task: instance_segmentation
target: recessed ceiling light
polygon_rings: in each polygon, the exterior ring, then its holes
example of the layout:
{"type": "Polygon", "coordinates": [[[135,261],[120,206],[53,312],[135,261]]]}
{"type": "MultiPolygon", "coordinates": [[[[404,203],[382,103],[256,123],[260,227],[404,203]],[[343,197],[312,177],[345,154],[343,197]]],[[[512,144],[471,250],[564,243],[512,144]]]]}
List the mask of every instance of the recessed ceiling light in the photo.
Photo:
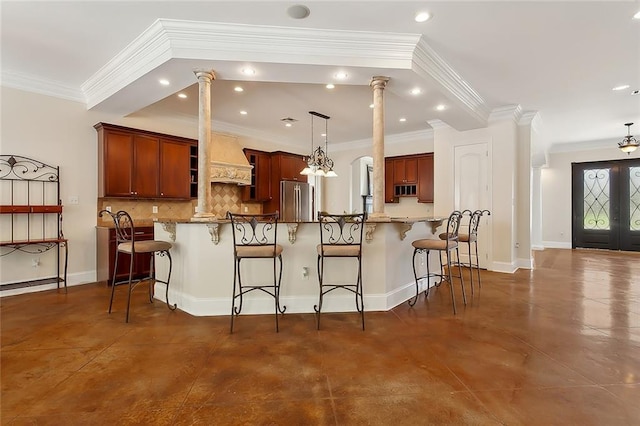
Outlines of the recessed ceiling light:
{"type": "Polygon", "coordinates": [[[421,93],[421,89],[419,88],[415,88],[411,90],[411,94],[416,95],[420,94],[421,93]]]}
{"type": "Polygon", "coordinates": [[[613,91],[619,91],[624,90],[629,88],[630,87],[627,83],[627,85],[620,85],[612,88],[613,91]]]}
{"type": "Polygon", "coordinates": [[[633,15],[634,20],[635,19],[639,19],[640,21],[640,11],[639,11],[637,12],[633,15]]]}
{"type": "Polygon", "coordinates": [[[255,70],[251,68],[246,67],[241,69],[241,73],[245,75],[253,75],[255,74],[255,70]]]}
{"type": "Polygon", "coordinates": [[[431,14],[430,13],[425,11],[426,12],[420,12],[415,15],[415,21],[420,23],[428,20],[431,18],[431,14]]]}
{"type": "Polygon", "coordinates": [[[286,118],[282,118],[281,121],[284,122],[286,127],[292,127],[292,124],[299,120],[294,119],[290,117],[284,117],[286,118]]]}
{"type": "Polygon", "coordinates": [[[347,78],[348,76],[349,75],[345,72],[339,72],[334,75],[334,76],[336,79],[343,80],[347,78]]]}
{"type": "Polygon", "coordinates": [[[369,105],[369,108],[374,108],[374,104],[373,103],[369,105]]]}
{"type": "Polygon", "coordinates": [[[247,111],[241,110],[240,113],[242,115],[247,115],[247,111]]]}
{"type": "Polygon", "coordinates": [[[159,82],[161,85],[168,86],[170,84],[169,80],[165,79],[160,79],[159,82]]]}
{"type": "Polygon", "coordinates": [[[234,86],[234,91],[237,92],[243,92],[244,89],[241,87],[240,86],[236,86],[235,88],[234,86]]]}
{"type": "Polygon", "coordinates": [[[309,8],[303,5],[292,5],[294,6],[290,6],[287,10],[287,14],[292,18],[297,19],[303,19],[309,16],[310,12],[309,8]]]}
{"type": "Polygon", "coordinates": [[[636,95],[640,94],[640,90],[635,90],[631,92],[631,95],[636,95]]]}
{"type": "Polygon", "coordinates": [[[187,97],[187,95],[183,93],[179,93],[177,96],[182,99],[186,99],[187,97]]]}
{"type": "Polygon", "coordinates": [[[436,106],[436,110],[441,111],[445,110],[446,108],[446,106],[441,104],[436,106]]]}
{"type": "Polygon", "coordinates": [[[399,121],[402,122],[406,122],[406,118],[402,117],[404,118],[400,118],[399,121]]]}
{"type": "Polygon", "coordinates": [[[333,84],[327,84],[326,87],[328,89],[334,89],[335,87],[335,85],[333,84]]]}

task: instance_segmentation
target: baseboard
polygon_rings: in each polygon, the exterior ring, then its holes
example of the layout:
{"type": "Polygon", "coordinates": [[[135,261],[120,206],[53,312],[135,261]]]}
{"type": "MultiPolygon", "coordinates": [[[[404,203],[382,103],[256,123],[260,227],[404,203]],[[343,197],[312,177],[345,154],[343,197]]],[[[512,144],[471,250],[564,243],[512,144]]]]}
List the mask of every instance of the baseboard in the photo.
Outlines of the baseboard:
{"type": "MultiPolygon", "coordinates": [[[[231,310],[231,297],[211,298],[198,298],[170,289],[169,294],[169,300],[171,304],[177,304],[179,309],[195,316],[214,316],[229,315],[231,310]]],[[[388,311],[415,296],[415,282],[410,282],[390,292],[383,294],[370,294],[364,296],[365,312],[378,311],[388,311]]],[[[356,312],[355,297],[352,293],[340,294],[336,293],[324,296],[322,312],[356,312]]],[[[244,297],[242,314],[274,314],[274,301],[272,297],[257,294],[244,297]]],[[[281,305],[286,307],[286,313],[315,313],[314,308],[318,303],[318,295],[308,295],[310,296],[281,297],[281,305]]],[[[156,299],[165,302],[166,285],[161,283],[156,283],[154,294],[156,299]]],[[[421,279],[419,283],[419,292],[425,291],[425,280],[421,279]]],[[[435,280],[431,284],[431,288],[435,284],[435,280]]]]}
{"type": "Polygon", "coordinates": [[[499,262],[494,261],[490,270],[495,272],[508,273],[514,273],[517,269],[517,267],[515,263],[499,262]]]}
{"type": "Polygon", "coordinates": [[[534,250],[541,251],[545,249],[544,245],[532,245],[531,249],[534,250]]]}
{"type": "Polygon", "coordinates": [[[534,265],[533,260],[533,258],[518,258],[516,262],[516,264],[518,268],[527,269],[533,269],[534,265]]]}
{"type": "MultiPolygon", "coordinates": [[[[58,288],[56,282],[51,282],[51,283],[31,285],[13,289],[0,291],[0,297],[4,297],[50,290],[54,290],[58,288]]],[[[96,282],[96,271],[88,271],[84,272],[67,274],[67,287],[87,284],[96,282]]],[[[13,281],[0,284],[0,288],[5,285],[16,284],[20,283],[22,281],[13,281]]],[[[64,283],[60,283],[60,289],[64,288],[64,283]]]]}
{"type": "Polygon", "coordinates": [[[545,248],[552,248],[571,249],[572,247],[572,243],[568,242],[545,241],[544,241],[543,240],[543,244],[545,248]]]}

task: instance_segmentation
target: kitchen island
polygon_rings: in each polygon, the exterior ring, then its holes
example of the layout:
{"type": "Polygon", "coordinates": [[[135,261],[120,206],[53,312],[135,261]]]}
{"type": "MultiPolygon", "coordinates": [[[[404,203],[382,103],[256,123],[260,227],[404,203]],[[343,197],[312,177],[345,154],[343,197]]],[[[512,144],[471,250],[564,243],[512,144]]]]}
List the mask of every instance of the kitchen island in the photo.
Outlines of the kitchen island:
{"type": "MultiPolygon", "coordinates": [[[[172,242],[173,268],[168,298],[180,309],[195,316],[230,315],[233,278],[233,240],[231,226],[228,220],[176,221],[159,219],[154,225],[155,238],[172,242]]],[[[415,295],[415,285],[411,261],[413,254],[412,241],[419,238],[436,238],[438,228],[445,219],[437,217],[402,217],[367,221],[362,251],[364,302],[366,311],[387,311],[415,295]]],[[[318,300],[317,256],[316,246],[319,242],[318,222],[278,222],[278,243],[283,246],[283,268],[280,298],[281,304],[287,307],[286,313],[313,313],[318,300]]],[[[331,259],[324,275],[333,282],[351,283],[356,281],[356,269],[353,259],[331,259]]],[[[343,312],[356,311],[353,293],[336,291],[324,298],[323,312],[343,312]]],[[[273,298],[256,293],[248,295],[244,301],[243,314],[273,314],[273,298]]],[[[272,274],[272,264],[266,259],[263,266],[259,262],[250,262],[242,272],[243,281],[250,284],[272,274]]],[[[156,257],[156,265],[159,276],[166,276],[167,262],[161,257],[156,257]]],[[[164,284],[156,283],[156,297],[163,298],[165,293],[164,284]]],[[[418,273],[424,272],[425,262],[423,257],[418,262],[418,273]]],[[[430,260],[437,263],[437,256],[430,260]]]]}

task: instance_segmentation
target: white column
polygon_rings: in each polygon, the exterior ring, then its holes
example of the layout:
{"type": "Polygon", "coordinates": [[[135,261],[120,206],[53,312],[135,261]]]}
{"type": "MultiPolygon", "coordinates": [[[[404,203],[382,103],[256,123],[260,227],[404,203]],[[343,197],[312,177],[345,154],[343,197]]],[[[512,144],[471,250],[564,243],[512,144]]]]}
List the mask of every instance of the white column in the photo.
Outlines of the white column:
{"type": "Polygon", "coordinates": [[[194,216],[196,218],[205,218],[214,216],[211,207],[211,183],[210,156],[211,134],[211,81],[215,79],[215,74],[210,70],[196,69],[194,72],[198,80],[199,86],[199,111],[198,134],[198,187],[197,210],[194,216]]]}
{"type": "Polygon", "coordinates": [[[373,187],[373,212],[369,216],[372,218],[386,218],[387,216],[384,212],[384,113],[384,104],[383,91],[390,78],[382,76],[376,76],[371,79],[370,85],[373,90],[373,187]]]}

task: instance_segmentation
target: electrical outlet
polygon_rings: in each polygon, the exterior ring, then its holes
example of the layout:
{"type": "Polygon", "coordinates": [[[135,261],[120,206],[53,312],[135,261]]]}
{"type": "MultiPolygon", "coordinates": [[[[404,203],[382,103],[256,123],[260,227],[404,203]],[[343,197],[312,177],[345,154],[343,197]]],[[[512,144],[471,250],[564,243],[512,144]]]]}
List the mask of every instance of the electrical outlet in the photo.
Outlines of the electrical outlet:
{"type": "Polygon", "coordinates": [[[248,211],[248,207],[246,206],[244,206],[244,213],[247,213],[248,211]]]}
{"type": "Polygon", "coordinates": [[[152,206],[152,213],[157,214],[158,212],[158,206],[154,206],[156,205],[152,206]]]}
{"type": "Polygon", "coordinates": [[[110,206],[106,206],[105,209],[107,212],[112,212],[112,207],[110,206]]]}
{"type": "Polygon", "coordinates": [[[306,280],[310,279],[309,278],[309,267],[306,266],[302,268],[302,278],[306,280]]]}
{"type": "Polygon", "coordinates": [[[32,259],[32,267],[34,267],[35,268],[40,266],[40,260],[39,258],[36,258],[32,259]]]}
{"type": "Polygon", "coordinates": [[[75,205],[79,204],[79,200],[78,196],[70,196],[69,199],[69,204],[74,205],[75,205]]]}

